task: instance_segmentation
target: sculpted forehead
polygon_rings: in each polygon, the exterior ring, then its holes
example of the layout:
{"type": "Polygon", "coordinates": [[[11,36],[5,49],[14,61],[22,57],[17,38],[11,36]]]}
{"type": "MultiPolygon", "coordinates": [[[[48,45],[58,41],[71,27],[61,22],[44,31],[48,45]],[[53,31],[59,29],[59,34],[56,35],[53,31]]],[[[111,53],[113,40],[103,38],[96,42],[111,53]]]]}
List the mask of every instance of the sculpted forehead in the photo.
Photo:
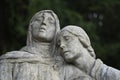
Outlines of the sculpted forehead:
{"type": "Polygon", "coordinates": [[[61,31],[60,33],[60,37],[61,37],[72,35],[67,31],[61,31]]]}
{"type": "Polygon", "coordinates": [[[76,38],[76,36],[68,31],[61,31],[58,39],[59,40],[65,39],[76,38]]]}
{"type": "Polygon", "coordinates": [[[47,17],[51,17],[53,20],[54,18],[52,14],[52,13],[45,12],[47,13],[41,12],[43,13],[39,13],[34,16],[34,18],[38,18],[45,17],[43,18],[47,17]]]}
{"type": "Polygon", "coordinates": [[[42,17],[43,15],[43,13],[41,13],[35,16],[39,17],[42,17]]]}
{"type": "Polygon", "coordinates": [[[47,17],[52,17],[50,18],[54,19],[53,15],[50,13],[43,13],[43,15],[47,17]]]}
{"type": "Polygon", "coordinates": [[[66,30],[60,32],[60,34],[61,38],[63,36],[75,36],[73,34],[68,31],[64,31],[66,30]]]}
{"type": "Polygon", "coordinates": [[[41,13],[37,15],[37,18],[44,17],[49,17],[53,19],[54,21],[54,18],[52,14],[50,13],[41,13]]]}

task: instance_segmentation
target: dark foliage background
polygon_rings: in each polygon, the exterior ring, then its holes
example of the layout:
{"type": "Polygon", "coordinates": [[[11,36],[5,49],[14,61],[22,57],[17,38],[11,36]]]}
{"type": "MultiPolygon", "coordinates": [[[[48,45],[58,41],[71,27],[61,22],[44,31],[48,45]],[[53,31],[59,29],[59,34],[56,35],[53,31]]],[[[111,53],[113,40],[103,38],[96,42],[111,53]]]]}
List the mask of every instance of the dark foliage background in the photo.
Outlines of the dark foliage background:
{"type": "Polygon", "coordinates": [[[45,9],[50,9],[54,11],[58,16],[60,20],[61,25],[61,29],[62,28],[67,25],[72,24],[80,26],[87,32],[91,40],[93,48],[94,48],[96,53],[97,57],[101,58],[104,62],[106,64],[114,67],[120,69],[120,0],[73,0],[75,1],[71,0],[0,0],[0,55],[12,50],[17,50],[21,48],[22,46],[26,45],[26,35],[29,22],[29,21],[34,14],[39,11],[45,9]]]}

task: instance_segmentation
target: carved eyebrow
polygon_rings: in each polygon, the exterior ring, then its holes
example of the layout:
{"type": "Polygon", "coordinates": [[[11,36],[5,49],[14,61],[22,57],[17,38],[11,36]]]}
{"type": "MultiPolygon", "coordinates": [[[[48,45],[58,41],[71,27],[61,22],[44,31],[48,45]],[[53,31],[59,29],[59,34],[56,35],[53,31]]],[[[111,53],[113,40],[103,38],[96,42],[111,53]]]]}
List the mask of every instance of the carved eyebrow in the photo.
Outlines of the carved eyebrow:
{"type": "Polygon", "coordinates": [[[44,18],[42,16],[37,18],[34,20],[39,20],[39,21],[44,18]]]}
{"type": "Polygon", "coordinates": [[[69,37],[71,36],[67,34],[63,34],[63,37],[69,37]]]}
{"type": "Polygon", "coordinates": [[[64,35],[63,38],[65,38],[67,40],[71,38],[72,37],[68,35],[64,35]]]}
{"type": "Polygon", "coordinates": [[[48,17],[48,19],[54,19],[52,17],[48,17]]]}

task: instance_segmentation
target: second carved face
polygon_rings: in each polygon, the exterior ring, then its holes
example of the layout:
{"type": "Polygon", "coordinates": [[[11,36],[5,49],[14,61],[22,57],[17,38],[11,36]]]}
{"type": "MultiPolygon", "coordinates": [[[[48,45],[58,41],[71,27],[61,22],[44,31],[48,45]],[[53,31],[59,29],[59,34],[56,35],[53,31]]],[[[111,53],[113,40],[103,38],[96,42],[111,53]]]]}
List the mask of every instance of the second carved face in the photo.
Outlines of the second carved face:
{"type": "Polygon", "coordinates": [[[60,52],[66,61],[70,62],[77,58],[78,57],[79,57],[82,52],[82,51],[84,48],[82,44],[80,42],[77,36],[74,35],[67,31],[62,31],[59,36],[58,40],[58,44],[60,48],[60,52]]]}

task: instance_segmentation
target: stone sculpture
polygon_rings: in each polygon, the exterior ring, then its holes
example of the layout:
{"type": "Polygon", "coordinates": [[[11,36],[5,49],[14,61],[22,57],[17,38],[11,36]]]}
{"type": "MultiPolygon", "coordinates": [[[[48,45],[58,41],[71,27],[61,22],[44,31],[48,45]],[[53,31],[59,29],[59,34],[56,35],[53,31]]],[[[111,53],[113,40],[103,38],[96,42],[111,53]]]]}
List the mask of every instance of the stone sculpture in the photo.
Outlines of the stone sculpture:
{"type": "Polygon", "coordinates": [[[95,54],[90,42],[89,38],[86,33],[82,28],[75,26],[70,25],[64,28],[60,31],[59,21],[57,16],[53,11],[49,10],[43,10],[38,12],[34,15],[30,21],[29,25],[27,38],[27,42],[26,46],[22,48],[18,51],[14,51],[8,52],[0,57],[0,80],[120,80],[120,71],[106,65],[102,63],[103,62],[99,59],[95,60],[95,54]]]}
{"type": "Polygon", "coordinates": [[[59,21],[56,14],[53,11],[49,10],[42,10],[44,11],[40,11],[35,14],[30,21],[27,38],[27,45],[18,51],[14,51],[8,52],[0,57],[0,80],[92,80],[92,78],[90,78],[90,76],[85,73],[78,68],[73,65],[67,64],[59,54],[57,54],[56,45],[56,35],[59,31],[60,29],[59,25],[59,21]]]}
{"type": "Polygon", "coordinates": [[[49,10],[44,10],[37,12],[32,18],[30,21],[27,38],[27,45],[20,50],[18,51],[14,51],[8,52],[0,57],[0,80],[60,80],[59,78],[58,71],[54,69],[55,61],[53,54],[55,49],[55,37],[59,30],[60,30],[59,21],[57,16],[53,11],[49,10]]]}
{"type": "Polygon", "coordinates": [[[72,64],[73,64],[81,70],[82,70],[86,73],[88,74],[96,80],[120,80],[120,71],[111,67],[108,66],[104,64],[103,63],[100,59],[95,59],[95,54],[90,42],[89,38],[85,31],[81,28],[77,26],[69,25],[71,26],[65,26],[67,27],[63,28],[59,34],[58,40],[58,44],[60,48],[61,55],[63,56],[66,61],[72,64]]]}

